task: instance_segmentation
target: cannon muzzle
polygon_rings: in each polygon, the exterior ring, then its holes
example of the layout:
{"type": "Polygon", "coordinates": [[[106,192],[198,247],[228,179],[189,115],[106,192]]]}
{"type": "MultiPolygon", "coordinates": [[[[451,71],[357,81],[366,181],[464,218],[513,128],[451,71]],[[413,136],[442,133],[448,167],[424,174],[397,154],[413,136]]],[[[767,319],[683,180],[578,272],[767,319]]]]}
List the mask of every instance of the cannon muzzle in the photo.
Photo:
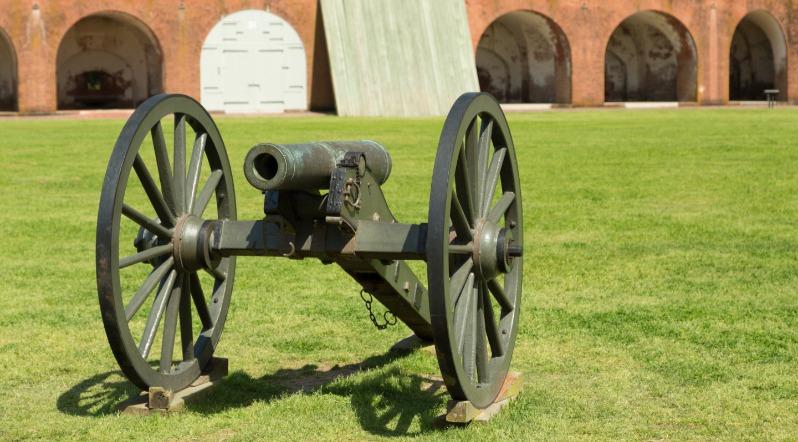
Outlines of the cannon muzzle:
{"type": "Polygon", "coordinates": [[[388,179],[391,169],[391,159],[386,149],[377,142],[367,141],[323,142],[300,144],[259,144],[250,149],[244,163],[244,171],[249,184],[260,190],[313,190],[328,189],[333,170],[347,152],[362,152],[366,159],[366,166],[377,181],[382,184],[388,179]]]}

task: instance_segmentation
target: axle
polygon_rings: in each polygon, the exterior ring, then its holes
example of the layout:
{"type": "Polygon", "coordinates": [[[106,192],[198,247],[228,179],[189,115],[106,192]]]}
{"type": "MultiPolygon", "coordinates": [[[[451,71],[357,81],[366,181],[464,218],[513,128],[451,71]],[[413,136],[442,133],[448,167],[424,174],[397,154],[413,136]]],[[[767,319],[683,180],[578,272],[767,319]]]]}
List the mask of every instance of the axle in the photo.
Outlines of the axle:
{"type": "Polygon", "coordinates": [[[262,256],[283,257],[295,259],[316,258],[324,262],[334,261],[338,256],[349,255],[365,259],[396,260],[425,260],[426,224],[406,224],[359,221],[354,235],[340,228],[340,218],[328,217],[322,223],[316,220],[292,226],[288,226],[278,219],[268,219],[253,221],[218,221],[206,223],[209,256],[262,256]]]}
{"type": "Polygon", "coordinates": [[[279,218],[272,216],[263,220],[251,221],[219,221],[208,223],[205,227],[204,237],[208,238],[207,246],[210,252],[201,254],[200,260],[209,255],[211,263],[227,256],[267,256],[293,259],[316,258],[326,264],[337,263],[359,283],[365,291],[373,295],[421,338],[432,340],[431,321],[429,314],[428,294],[424,285],[407,264],[405,260],[423,260],[425,256],[426,225],[396,224],[361,221],[356,232],[346,230],[333,218],[329,217],[326,221],[305,221],[290,225],[279,218]]]}

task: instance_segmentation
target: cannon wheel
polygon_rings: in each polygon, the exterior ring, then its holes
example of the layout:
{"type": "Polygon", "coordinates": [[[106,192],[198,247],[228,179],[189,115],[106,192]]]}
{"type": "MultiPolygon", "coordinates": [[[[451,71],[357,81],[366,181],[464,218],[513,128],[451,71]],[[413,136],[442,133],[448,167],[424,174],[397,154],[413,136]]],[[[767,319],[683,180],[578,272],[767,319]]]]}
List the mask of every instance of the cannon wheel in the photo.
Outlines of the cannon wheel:
{"type": "Polygon", "coordinates": [[[513,141],[504,115],[494,97],[483,93],[469,93],[462,96],[456,101],[446,120],[440,139],[434,166],[429,211],[427,255],[430,308],[437,358],[447,388],[454,399],[469,401],[478,408],[485,408],[496,399],[509,370],[518,327],[523,275],[522,265],[523,233],[521,190],[513,141]]]}
{"type": "Polygon", "coordinates": [[[196,379],[216,348],[224,325],[234,280],[235,258],[211,259],[212,265],[191,265],[179,237],[183,235],[197,238],[210,202],[215,201],[216,216],[220,219],[236,219],[236,205],[230,165],[220,133],[210,116],[199,103],[187,96],[161,94],[148,99],[130,117],[119,136],[110,159],[100,199],[96,237],[96,270],[100,308],[108,340],[119,366],[127,377],[142,390],[155,386],[175,391],[185,388],[196,379]],[[170,162],[163,122],[174,128],[173,153],[170,162]],[[194,134],[190,153],[186,148],[186,128],[194,134]],[[142,142],[152,147],[142,148],[142,142]]]}

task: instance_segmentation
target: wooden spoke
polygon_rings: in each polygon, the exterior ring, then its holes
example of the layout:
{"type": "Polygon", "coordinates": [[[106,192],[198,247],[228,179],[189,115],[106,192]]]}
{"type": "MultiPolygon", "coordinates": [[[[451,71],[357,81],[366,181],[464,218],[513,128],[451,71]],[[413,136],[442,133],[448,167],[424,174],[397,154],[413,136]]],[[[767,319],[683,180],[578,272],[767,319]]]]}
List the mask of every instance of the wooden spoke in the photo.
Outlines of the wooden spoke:
{"type": "Polygon", "coordinates": [[[125,308],[125,316],[127,321],[130,321],[132,317],[136,314],[155,287],[174,266],[174,258],[170,256],[167,260],[153,270],[125,308]]]}
{"type": "Polygon", "coordinates": [[[464,286],[457,292],[452,301],[452,305],[456,308],[461,298],[463,293],[469,293],[473,289],[475,280],[475,276],[473,272],[468,274],[468,277],[466,281],[464,286]]]}
{"type": "Polygon", "coordinates": [[[196,138],[192,152],[192,156],[189,165],[187,181],[187,194],[186,199],[187,207],[186,212],[191,213],[193,209],[194,203],[198,189],[201,169],[207,137],[207,134],[203,133],[196,138]]]}
{"type": "Polygon", "coordinates": [[[222,175],[222,170],[216,170],[211,173],[208,179],[198,197],[191,213],[197,216],[201,216],[206,209],[217,187],[221,181],[222,175]]]}
{"type": "Polygon", "coordinates": [[[463,288],[460,296],[457,297],[462,300],[462,301],[455,304],[454,318],[453,324],[454,323],[456,335],[456,343],[460,353],[463,354],[467,331],[468,332],[471,315],[471,311],[474,298],[471,294],[473,293],[474,279],[473,277],[467,279],[466,287],[463,288]]]}
{"type": "Polygon", "coordinates": [[[170,227],[175,226],[175,216],[169,208],[162,195],[152,178],[142,158],[137,153],[133,165],[135,172],[139,179],[156,213],[163,223],[170,227]]]}
{"type": "Polygon", "coordinates": [[[511,192],[505,192],[494,207],[490,211],[487,216],[488,220],[495,223],[498,223],[500,219],[505,213],[509,208],[515,199],[515,193],[511,192]]]}
{"type": "Polygon", "coordinates": [[[475,214],[474,207],[472,203],[471,188],[471,184],[468,173],[468,168],[466,158],[466,151],[465,147],[461,147],[455,172],[455,179],[456,195],[461,205],[469,223],[472,226],[475,219],[475,214]]]}
{"type": "Polygon", "coordinates": [[[481,214],[484,215],[488,210],[492,201],[494,193],[500,177],[500,173],[507,150],[507,148],[502,148],[495,151],[494,155],[487,173],[481,206],[481,214]]]}
{"type": "Polygon", "coordinates": [[[463,288],[466,281],[473,268],[474,263],[470,256],[454,273],[451,278],[450,287],[450,293],[455,294],[459,294],[463,288]]]}
{"type": "Polygon", "coordinates": [[[470,223],[456,194],[452,194],[451,199],[451,206],[450,215],[453,227],[457,233],[458,238],[462,238],[469,242],[473,238],[470,223]]]}
{"type": "Polygon", "coordinates": [[[225,280],[227,276],[227,275],[218,268],[209,269],[203,268],[206,272],[215,278],[221,280],[225,280]]]}
{"type": "Polygon", "coordinates": [[[121,213],[142,227],[163,239],[171,238],[172,232],[154,220],[139,212],[127,204],[123,204],[121,213]]]}
{"type": "Polygon", "coordinates": [[[485,198],[488,191],[486,183],[488,172],[488,159],[490,151],[493,128],[493,119],[487,120],[483,119],[481,132],[479,142],[479,158],[478,162],[480,169],[479,189],[477,200],[477,208],[479,211],[478,216],[484,216],[485,209],[482,208],[481,203],[485,198]]]}
{"type": "Polygon", "coordinates": [[[177,277],[177,272],[173,269],[165,281],[163,282],[154,302],[151,310],[146,321],[142,338],[139,344],[139,352],[145,360],[148,357],[162,317],[177,277]]]}
{"type": "Polygon", "coordinates": [[[481,170],[479,162],[480,158],[479,151],[479,117],[476,117],[470,124],[466,133],[464,146],[468,168],[468,176],[471,181],[471,204],[475,211],[479,207],[477,203],[481,199],[479,194],[481,187],[481,170]]]}
{"type": "MultiPolygon", "coordinates": [[[[488,382],[489,380],[486,333],[486,328],[484,312],[486,306],[483,302],[482,289],[482,283],[476,288],[477,304],[477,314],[474,325],[476,330],[475,351],[475,365],[477,377],[477,381],[481,383],[488,382]]],[[[486,307],[490,308],[490,304],[486,307]]]]}
{"type": "Polygon", "coordinates": [[[498,302],[501,307],[503,312],[509,312],[513,311],[514,307],[513,303],[507,296],[505,292],[496,279],[491,279],[487,283],[489,290],[494,296],[498,302]]]}
{"type": "Polygon", "coordinates": [[[181,114],[175,114],[174,141],[174,153],[173,157],[174,161],[174,177],[173,181],[176,210],[177,215],[185,212],[186,188],[185,182],[186,178],[186,145],[185,140],[186,132],[185,130],[186,116],[181,114]]]}
{"type": "Polygon", "coordinates": [[[200,320],[204,330],[208,330],[213,327],[213,323],[207,304],[199,278],[196,272],[189,275],[190,281],[189,289],[200,320]]]}
{"type": "Polygon", "coordinates": [[[161,373],[169,373],[171,370],[176,333],[177,324],[183,286],[185,279],[182,274],[178,274],[176,282],[171,292],[167,305],[162,338],[162,342],[159,369],[161,373]]]}
{"type": "Polygon", "coordinates": [[[463,344],[463,361],[465,373],[468,379],[474,380],[476,372],[477,331],[476,323],[477,319],[477,292],[475,289],[468,293],[470,306],[466,321],[468,325],[465,332],[465,336],[463,344]]]}
{"type": "Polygon", "coordinates": [[[119,261],[119,269],[123,268],[159,257],[173,252],[173,244],[169,242],[169,244],[153,247],[133,255],[122,258],[119,261]]]}
{"type": "Polygon", "coordinates": [[[194,355],[194,345],[193,336],[191,299],[189,295],[190,287],[189,275],[185,275],[183,281],[179,312],[182,355],[182,360],[187,361],[193,359],[194,355]]]}
{"type": "Polygon", "coordinates": [[[172,185],[172,176],[170,163],[162,127],[161,123],[159,120],[151,130],[151,134],[159,176],[164,198],[166,202],[173,212],[176,210],[174,199],[174,193],[172,185]]]}
{"type": "Polygon", "coordinates": [[[504,355],[503,341],[502,340],[497,325],[489,294],[489,290],[486,283],[482,283],[480,289],[480,293],[482,297],[484,320],[486,333],[492,352],[493,357],[500,357],[504,355]]]}

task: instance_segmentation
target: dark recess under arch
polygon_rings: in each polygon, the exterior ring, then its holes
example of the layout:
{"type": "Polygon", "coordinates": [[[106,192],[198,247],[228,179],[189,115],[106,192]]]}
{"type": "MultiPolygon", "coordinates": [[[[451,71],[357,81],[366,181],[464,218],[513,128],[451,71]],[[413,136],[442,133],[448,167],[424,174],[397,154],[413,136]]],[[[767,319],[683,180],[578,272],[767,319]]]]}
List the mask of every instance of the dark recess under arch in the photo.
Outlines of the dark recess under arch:
{"type": "Polygon", "coordinates": [[[483,34],[477,47],[476,58],[477,71],[481,90],[490,93],[502,102],[529,103],[548,103],[571,104],[571,60],[570,47],[566,37],[561,28],[549,18],[535,12],[523,11],[516,11],[501,16],[490,25],[483,34]]]}

